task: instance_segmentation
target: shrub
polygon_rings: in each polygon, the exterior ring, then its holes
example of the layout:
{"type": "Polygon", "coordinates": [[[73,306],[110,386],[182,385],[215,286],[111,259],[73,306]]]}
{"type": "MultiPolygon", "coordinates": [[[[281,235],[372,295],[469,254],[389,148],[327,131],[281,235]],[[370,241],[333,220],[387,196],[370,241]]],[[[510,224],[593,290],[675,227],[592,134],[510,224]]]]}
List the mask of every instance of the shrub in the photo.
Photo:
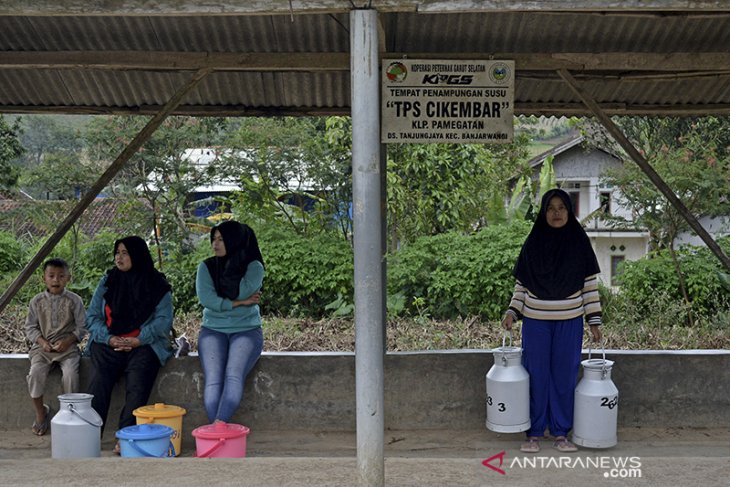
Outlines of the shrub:
{"type": "Polygon", "coordinates": [[[195,312],[200,313],[201,308],[196,295],[195,284],[198,265],[205,259],[212,255],[210,243],[206,233],[205,238],[201,238],[195,246],[193,252],[185,252],[181,245],[171,245],[167,250],[163,262],[162,270],[172,287],[173,304],[176,314],[195,312]]]}
{"type": "Polygon", "coordinates": [[[265,227],[256,230],[266,269],[262,303],[263,311],[267,313],[274,312],[289,316],[306,315],[314,317],[329,314],[325,307],[339,299],[342,307],[353,301],[353,252],[348,242],[329,233],[324,233],[312,236],[302,236],[287,228],[265,227]]]}
{"type": "Polygon", "coordinates": [[[516,221],[509,224],[491,226],[471,235],[450,233],[429,237],[422,237],[389,257],[388,264],[390,294],[404,294],[409,311],[424,315],[424,311],[435,318],[454,318],[458,316],[476,315],[488,319],[498,319],[508,305],[514,285],[514,279],[511,274],[518,254],[530,227],[529,223],[516,221]]]}
{"type": "Polygon", "coordinates": [[[23,245],[13,234],[4,231],[0,231],[0,273],[6,273],[22,269],[23,256],[23,245]]]}
{"type": "Polygon", "coordinates": [[[120,238],[118,234],[109,232],[98,233],[93,239],[84,239],[79,246],[76,261],[69,261],[72,265],[72,280],[67,287],[81,296],[84,302],[88,305],[100,280],[107,270],[114,266],[113,251],[115,241],[120,238]]]}
{"type": "MultiPolygon", "coordinates": [[[[639,310],[642,317],[650,317],[659,314],[673,315],[673,323],[685,325],[688,321],[688,309],[682,305],[684,301],[671,257],[667,251],[660,251],[640,260],[624,263],[620,277],[621,297],[629,302],[624,306],[632,306],[639,310]],[[674,303],[679,305],[669,307],[667,303],[674,303]],[[662,295],[667,299],[657,299],[662,295]],[[673,312],[667,312],[669,308],[673,308],[673,312]]],[[[722,286],[720,277],[721,265],[717,258],[706,248],[687,246],[678,252],[680,266],[684,276],[692,309],[697,319],[716,321],[717,317],[726,316],[730,303],[727,293],[722,286]]],[[[726,252],[730,251],[730,238],[726,237],[717,241],[726,252]]]]}

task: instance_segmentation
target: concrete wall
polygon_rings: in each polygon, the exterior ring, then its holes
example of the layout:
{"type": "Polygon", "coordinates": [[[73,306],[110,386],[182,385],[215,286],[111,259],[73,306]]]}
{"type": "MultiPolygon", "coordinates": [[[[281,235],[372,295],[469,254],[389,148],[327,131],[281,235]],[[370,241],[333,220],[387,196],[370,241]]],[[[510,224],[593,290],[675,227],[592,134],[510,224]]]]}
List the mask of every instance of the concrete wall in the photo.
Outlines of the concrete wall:
{"type": "MultiPolygon", "coordinates": [[[[607,358],[615,361],[611,377],[620,391],[619,426],[730,427],[730,351],[666,352],[642,352],[608,351],[607,358]]],[[[244,403],[232,421],[260,430],[351,431],[355,429],[355,377],[354,354],[328,353],[265,353],[246,382],[244,403]]],[[[428,429],[463,430],[485,428],[485,375],[494,362],[490,351],[467,350],[411,353],[388,353],[385,360],[385,425],[390,430],[428,429]]],[[[171,360],[160,373],[150,401],[179,405],[188,411],[184,419],[185,443],[193,442],[189,431],[208,422],[202,407],[203,379],[197,356],[171,360]]],[[[29,429],[33,416],[25,379],[30,364],[25,355],[0,355],[0,429],[29,429]]],[[[122,398],[121,388],[116,389],[105,438],[115,433],[122,398]]],[[[46,400],[57,410],[56,396],[60,393],[60,373],[56,368],[49,382],[46,400]]],[[[87,381],[90,363],[85,358],[82,362],[82,385],[87,381]]]]}

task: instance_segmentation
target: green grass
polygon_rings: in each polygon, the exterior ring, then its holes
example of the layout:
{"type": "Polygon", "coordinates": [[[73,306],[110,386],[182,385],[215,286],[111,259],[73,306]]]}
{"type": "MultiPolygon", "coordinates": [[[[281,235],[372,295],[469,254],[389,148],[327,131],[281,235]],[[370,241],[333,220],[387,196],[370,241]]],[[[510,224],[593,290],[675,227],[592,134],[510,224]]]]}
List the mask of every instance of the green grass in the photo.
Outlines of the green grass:
{"type": "MultiPolygon", "coordinates": [[[[604,324],[605,349],[641,350],[730,349],[730,311],[712,321],[702,320],[699,325],[692,327],[649,320],[639,321],[624,319],[615,319],[604,324]]],[[[387,325],[387,351],[406,351],[452,349],[489,349],[501,346],[504,333],[498,322],[483,321],[475,317],[453,320],[434,320],[421,317],[390,319],[387,325]]],[[[353,320],[349,319],[324,319],[318,320],[264,316],[265,351],[354,351],[355,336],[353,320]]],[[[26,308],[19,306],[9,306],[0,317],[0,353],[27,353],[29,346],[25,338],[23,330],[26,308]]],[[[201,319],[199,313],[177,315],[174,326],[179,334],[185,333],[195,351],[201,319]]],[[[584,349],[589,347],[589,335],[587,329],[584,338],[584,349]]],[[[519,326],[513,338],[519,344],[519,326]]]]}

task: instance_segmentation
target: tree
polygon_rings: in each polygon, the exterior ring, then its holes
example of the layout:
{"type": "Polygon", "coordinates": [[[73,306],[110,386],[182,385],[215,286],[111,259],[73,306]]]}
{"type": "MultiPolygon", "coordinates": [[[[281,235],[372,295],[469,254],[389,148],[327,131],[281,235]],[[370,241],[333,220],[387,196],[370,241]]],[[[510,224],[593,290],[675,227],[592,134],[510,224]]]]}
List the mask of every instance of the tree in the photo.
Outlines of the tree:
{"type": "Polygon", "coordinates": [[[100,173],[100,168],[85,156],[83,134],[85,124],[88,118],[74,118],[66,116],[30,115],[20,119],[23,129],[21,142],[26,150],[21,160],[22,172],[19,183],[25,191],[37,197],[64,200],[76,198],[93,184],[96,175],[100,173]]]}
{"type": "Polygon", "coordinates": [[[91,161],[82,151],[74,153],[68,152],[55,152],[45,154],[40,163],[33,167],[26,167],[21,178],[21,182],[24,187],[33,187],[36,194],[53,195],[53,199],[68,200],[77,199],[91,187],[98,176],[104,171],[98,161],[91,161]]]}
{"type": "MultiPolygon", "coordinates": [[[[681,200],[690,212],[697,218],[730,214],[730,156],[730,120],[715,117],[697,118],[665,118],[625,117],[616,121],[662,178],[681,200]]],[[[603,181],[619,189],[623,205],[632,209],[636,217],[635,222],[639,227],[648,229],[652,247],[656,249],[667,249],[672,258],[687,307],[691,310],[691,304],[680,262],[675,251],[675,241],[679,233],[689,230],[687,222],[635,164],[627,161],[621,169],[607,172],[603,181]]],[[[593,141],[601,141],[603,134],[593,137],[593,141]]]]}
{"type": "Polygon", "coordinates": [[[26,150],[23,159],[24,165],[32,167],[41,164],[47,155],[61,153],[66,154],[82,152],[84,146],[83,133],[84,127],[88,121],[88,117],[49,115],[27,115],[20,119],[23,129],[20,139],[23,146],[26,150]]]}
{"type": "Polygon", "coordinates": [[[226,143],[231,148],[227,160],[228,168],[245,190],[234,195],[233,202],[246,218],[272,223],[279,222],[304,235],[336,230],[343,238],[348,239],[350,227],[347,209],[351,200],[351,169],[349,146],[349,121],[343,117],[309,118],[276,117],[264,119],[243,119],[226,143]]]}
{"type": "Polygon", "coordinates": [[[4,117],[0,114],[0,189],[10,189],[16,186],[19,175],[19,170],[13,161],[22,155],[24,151],[19,139],[21,131],[19,121],[17,118],[12,125],[8,124],[4,117]]]}
{"type": "Polygon", "coordinates": [[[419,236],[441,234],[449,231],[472,232],[487,225],[487,215],[494,215],[497,222],[499,218],[493,209],[502,207],[504,198],[507,194],[507,181],[518,172],[520,164],[526,160],[528,138],[525,134],[516,136],[513,143],[504,145],[400,144],[388,145],[388,173],[387,177],[389,234],[391,248],[396,248],[399,243],[412,241],[419,236]]]}
{"type": "MultiPolygon", "coordinates": [[[[188,149],[201,148],[216,148],[222,139],[226,124],[226,119],[214,118],[168,117],[120,173],[109,190],[117,195],[141,197],[148,202],[153,212],[150,216],[157,237],[158,233],[170,242],[188,242],[190,231],[188,225],[192,214],[188,199],[190,192],[197,187],[221,178],[217,164],[200,165],[189,157],[188,149]]],[[[148,117],[128,117],[116,116],[96,119],[89,126],[87,137],[91,157],[109,164],[115,159],[148,121],[148,117]]]]}

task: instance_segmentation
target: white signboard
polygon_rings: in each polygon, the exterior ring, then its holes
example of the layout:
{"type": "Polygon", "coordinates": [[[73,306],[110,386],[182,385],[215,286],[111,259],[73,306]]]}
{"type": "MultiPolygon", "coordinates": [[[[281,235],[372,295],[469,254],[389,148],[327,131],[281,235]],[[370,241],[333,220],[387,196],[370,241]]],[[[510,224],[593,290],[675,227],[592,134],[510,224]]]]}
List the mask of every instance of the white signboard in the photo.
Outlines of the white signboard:
{"type": "Polygon", "coordinates": [[[514,61],[454,60],[404,60],[384,59],[382,69],[383,81],[381,139],[382,143],[507,143],[513,140],[514,85],[514,61]]]}

